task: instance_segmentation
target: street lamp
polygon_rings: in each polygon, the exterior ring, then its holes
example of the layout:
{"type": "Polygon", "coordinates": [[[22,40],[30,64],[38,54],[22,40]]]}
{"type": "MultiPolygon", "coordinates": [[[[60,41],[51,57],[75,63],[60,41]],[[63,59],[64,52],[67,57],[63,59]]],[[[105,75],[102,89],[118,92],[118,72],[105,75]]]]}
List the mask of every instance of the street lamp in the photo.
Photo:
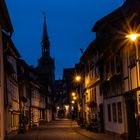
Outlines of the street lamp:
{"type": "Polygon", "coordinates": [[[73,100],[76,100],[78,98],[75,96],[74,95],[73,100]]]}
{"type": "Polygon", "coordinates": [[[72,103],[76,103],[75,102],[77,98],[76,93],[74,92],[72,92],[72,103]]]}
{"type": "Polygon", "coordinates": [[[71,103],[74,104],[75,102],[73,99],[71,103]]]}
{"type": "Polygon", "coordinates": [[[61,109],[59,108],[61,107],[57,106],[57,110],[61,109]]]}
{"type": "Polygon", "coordinates": [[[80,82],[81,80],[81,76],[80,75],[76,75],[75,80],[76,82],[80,82]]]}
{"type": "Polygon", "coordinates": [[[134,42],[136,41],[139,36],[140,38],[140,34],[136,33],[133,33],[126,35],[126,39],[127,38],[134,42]]]}
{"type": "Polygon", "coordinates": [[[76,93],[74,92],[72,92],[72,97],[76,96],[76,93]]]}
{"type": "Polygon", "coordinates": [[[75,92],[74,92],[72,92],[72,98],[75,102],[77,98],[77,96],[75,92]]]}

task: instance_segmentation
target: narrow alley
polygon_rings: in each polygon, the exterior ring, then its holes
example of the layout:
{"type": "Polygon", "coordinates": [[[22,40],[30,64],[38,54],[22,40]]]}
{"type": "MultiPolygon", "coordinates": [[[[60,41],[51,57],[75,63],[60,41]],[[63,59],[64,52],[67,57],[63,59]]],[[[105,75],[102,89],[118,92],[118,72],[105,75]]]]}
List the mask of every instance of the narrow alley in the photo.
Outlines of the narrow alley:
{"type": "Polygon", "coordinates": [[[87,0],[42,0],[38,1],[34,0],[13,1],[9,0],[0,0],[0,140],[122,140],[140,140],[140,0],[107,0],[87,0]]]}

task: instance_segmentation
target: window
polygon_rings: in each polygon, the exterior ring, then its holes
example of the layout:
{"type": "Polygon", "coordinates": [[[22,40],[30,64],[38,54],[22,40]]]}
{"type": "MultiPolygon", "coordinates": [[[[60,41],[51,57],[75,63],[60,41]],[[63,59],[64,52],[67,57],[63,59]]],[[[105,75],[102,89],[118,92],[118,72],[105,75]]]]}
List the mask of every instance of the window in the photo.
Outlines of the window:
{"type": "Polygon", "coordinates": [[[111,61],[111,70],[112,76],[114,74],[115,70],[114,57],[113,57],[111,61]]]}
{"type": "Polygon", "coordinates": [[[95,97],[96,93],[96,88],[91,88],[90,92],[91,96],[91,99],[92,101],[96,101],[96,95],[95,97]]]}
{"type": "Polygon", "coordinates": [[[118,80],[118,83],[116,85],[116,90],[117,94],[121,94],[122,92],[122,86],[123,86],[122,82],[118,80]]]}
{"type": "Polygon", "coordinates": [[[106,79],[110,79],[110,61],[108,61],[106,65],[106,79]]]}
{"type": "Polygon", "coordinates": [[[30,98],[30,90],[27,86],[26,89],[26,98],[30,98]]]}
{"type": "Polygon", "coordinates": [[[95,67],[95,78],[98,74],[98,67],[95,67]]]}
{"type": "Polygon", "coordinates": [[[129,55],[130,67],[133,67],[136,63],[136,47],[133,45],[129,47],[129,55]]]}
{"type": "Polygon", "coordinates": [[[118,113],[118,122],[121,123],[122,123],[122,106],[121,102],[119,102],[117,103],[118,113]]]}
{"type": "Polygon", "coordinates": [[[114,103],[113,102],[112,107],[113,117],[113,121],[116,122],[117,122],[117,115],[116,108],[116,104],[114,103]]]}
{"type": "Polygon", "coordinates": [[[115,82],[111,82],[110,85],[110,96],[116,95],[116,83],[115,82]]]}
{"type": "Polygon", "coordinates": [[[111,122],[111,108],[110,104],[107,105],[108,111],[108,121],[111,122]]]}
{"type": "Polygon", "coordinates": [[[17,88],[13,83],[9,81],[8,85],[9,84],[8,90],[12,97],[12,99],[17,100],[18,100],[18,93],[17,88]]]}
{"type": "Polygon", "coordinates": [[[116,55],[116,71],[118,74],[121,70],[121,59],[120,50],[116,55]]]}
{"type": "Polygon", "coordinates": [[[34,89],[32,88],[31,92],[32,96],[32,98],[36,98],[36,94],[34,89]]]}

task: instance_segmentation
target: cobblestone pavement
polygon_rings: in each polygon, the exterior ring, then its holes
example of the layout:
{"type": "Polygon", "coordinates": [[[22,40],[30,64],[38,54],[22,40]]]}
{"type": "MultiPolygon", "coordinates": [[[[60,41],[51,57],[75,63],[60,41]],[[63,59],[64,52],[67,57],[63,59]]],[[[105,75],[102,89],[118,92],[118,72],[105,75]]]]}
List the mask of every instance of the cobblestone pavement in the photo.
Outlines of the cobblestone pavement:
{"type": "Polygon", "coordinates": [[[53,122],[46,125],[43,125],[32,129],[28,132],[24,134],[13,135],[9,135],[6,139],[7,140],[119,140],[119,138],[110,135],[104,134],[91,132],[84,129],[82,129],[78,126],[76,122],[72,122],[71,120],[63,119],[54,121],[53,122]]]}

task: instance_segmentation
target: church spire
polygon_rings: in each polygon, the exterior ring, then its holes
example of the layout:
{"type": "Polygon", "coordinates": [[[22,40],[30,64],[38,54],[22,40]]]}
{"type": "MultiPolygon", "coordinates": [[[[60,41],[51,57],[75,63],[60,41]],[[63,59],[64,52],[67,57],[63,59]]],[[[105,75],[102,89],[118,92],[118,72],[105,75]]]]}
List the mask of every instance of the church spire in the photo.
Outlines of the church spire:
{"type": "Polygon", "coordinates": [[[42,55],[46,53],[49,55],[50,55],[50,44],[47,32],[46,21],[46,16],[44,11],[43,13],[44,17],[44,21],[43,34],[41,43],[42,49],[42,55]]]}

